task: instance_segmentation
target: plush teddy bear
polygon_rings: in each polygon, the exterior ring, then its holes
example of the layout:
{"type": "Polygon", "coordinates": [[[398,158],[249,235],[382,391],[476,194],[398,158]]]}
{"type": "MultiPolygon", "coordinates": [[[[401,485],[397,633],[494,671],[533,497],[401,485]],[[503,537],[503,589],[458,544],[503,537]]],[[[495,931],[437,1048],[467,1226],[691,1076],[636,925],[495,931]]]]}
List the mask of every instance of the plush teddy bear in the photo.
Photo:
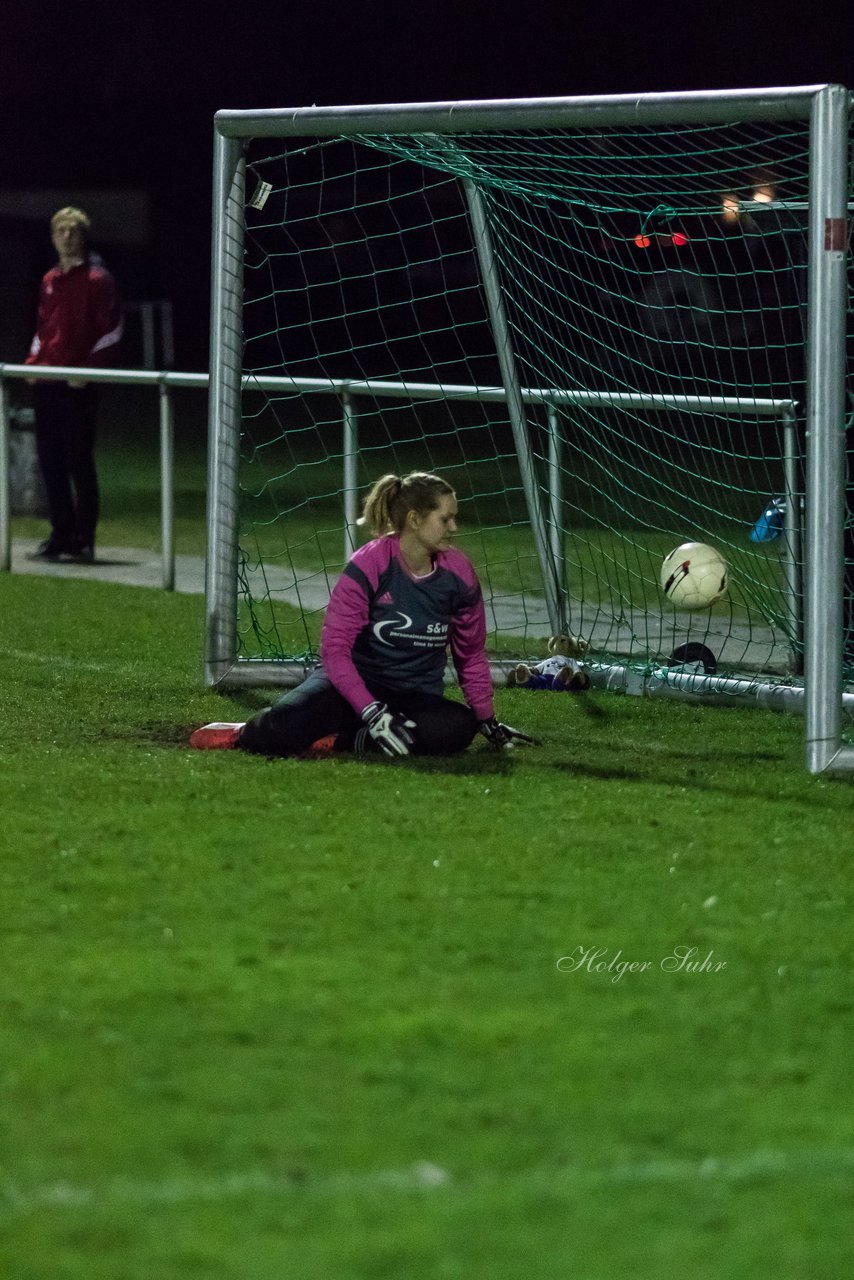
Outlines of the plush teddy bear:
{"type": "Polygon", "coordinates": [[[585,692],[590,686],[590,677],[579,661],[590,646],[586,642],[568,633],[564,633],[550,638],[547,647],[551,656],[532,666],[523,663],[516,666],[507,682],[519,687],[534,689],[546,689],[576,693],[585,692]]]}

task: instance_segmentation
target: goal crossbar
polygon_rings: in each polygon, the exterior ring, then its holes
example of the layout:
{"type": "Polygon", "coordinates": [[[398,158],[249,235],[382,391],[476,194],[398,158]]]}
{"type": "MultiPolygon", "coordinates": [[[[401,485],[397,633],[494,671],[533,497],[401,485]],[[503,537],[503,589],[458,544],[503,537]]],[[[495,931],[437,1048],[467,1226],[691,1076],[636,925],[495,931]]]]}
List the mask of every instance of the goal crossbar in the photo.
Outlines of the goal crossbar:
{"type": "Polygon", "coordinates": [[[410,104],[388,104],[249,110],[219,110],[215,116],[215,128],[220,135],[237,138],[251,137],[350,136],[361,134],[461,133],[492,129],[530,129],[555,126],[594,127],[628,123],[642,125],[724,122],[745,118],[764,121],[806,119],[817,94],[832,86],[818,85],[746,90],[701,91],[491,100],[452,101],[410,104]]]}

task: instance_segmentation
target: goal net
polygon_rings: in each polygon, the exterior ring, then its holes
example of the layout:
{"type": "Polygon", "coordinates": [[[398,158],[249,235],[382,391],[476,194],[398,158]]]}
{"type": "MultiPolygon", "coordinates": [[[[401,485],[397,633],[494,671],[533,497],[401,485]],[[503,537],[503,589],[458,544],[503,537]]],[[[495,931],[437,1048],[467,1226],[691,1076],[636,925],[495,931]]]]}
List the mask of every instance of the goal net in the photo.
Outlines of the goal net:
{"type": "Polygon", "coordinates": [[[647,124],[615,111],[601,123],[542,122],[462,128],[426,111],[420,128],[388,111],[389,128],[353,109],[315,111],[303,137],[291,113],[261,113],[231,129],[232,163],[220,162],[215,366],[220,378],[213,513],[214,573],[234,574],[236,587],[216,602],[218,679],[290,682],[316,661],[323,608],[350,551],[366,536],[355,523],[361,498],[379,474],[436,470],[454,485],[460,501],[462,546],[482,577],[496,671],[518,659],[544,656],[547,636],[566,629],[588,641],[594,668],[666,675],[675,650],[693,640],[710,649],[721,673],[792,684],[804,664],[804,459],[807,430],[811,145],[809,108],[779,114],[718,111],[710,104],[647,124]],[[663,556],[687,540],[710,543],[730,566],[730,591],[711,610],[675,611],[659,587],[663,556]],[[222,449],[223,420],[237,437],[222,449]]]}

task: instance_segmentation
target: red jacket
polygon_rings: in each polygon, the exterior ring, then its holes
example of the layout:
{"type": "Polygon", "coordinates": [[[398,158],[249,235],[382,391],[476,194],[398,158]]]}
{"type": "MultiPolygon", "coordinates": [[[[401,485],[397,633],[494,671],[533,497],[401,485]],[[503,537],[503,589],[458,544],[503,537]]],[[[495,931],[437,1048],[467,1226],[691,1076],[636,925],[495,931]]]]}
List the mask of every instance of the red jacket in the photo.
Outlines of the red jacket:
{"type": "Polygon", "coordinates": [[[63,273],[58,265],[46,273],[42,281],[39,303],[36,332],[26,362],[30,364],[64,366],[102,367],[108,364],[123,333],[122,311],[113,279],[109,272],[96,262],[88,261],[63,273]]]}

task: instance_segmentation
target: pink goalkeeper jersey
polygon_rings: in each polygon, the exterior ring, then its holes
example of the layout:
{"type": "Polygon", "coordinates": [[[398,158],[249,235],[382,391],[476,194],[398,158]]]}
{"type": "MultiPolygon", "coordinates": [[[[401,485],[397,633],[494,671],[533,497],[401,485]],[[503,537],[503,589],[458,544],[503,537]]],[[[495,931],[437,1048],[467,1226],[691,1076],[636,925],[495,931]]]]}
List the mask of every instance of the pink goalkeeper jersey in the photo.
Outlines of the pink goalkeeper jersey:
{"type": "Polygon", "coordinates": [[[375,698],[369,688],[374,682],[392,689],[424,691],[441,695],[448,645],[465,697],[478,719],[489,719],[494,713],[491,676],[485,652],[486,624],[481,588],[473,567],[466,556],[454,548],[437,553],[431,573],[419,579],[410,574],[400,558],[399,535],[385,535],[356,550],[333,590],[325,617],[321,646],[322,669],[359,714],[375,698]]]}

